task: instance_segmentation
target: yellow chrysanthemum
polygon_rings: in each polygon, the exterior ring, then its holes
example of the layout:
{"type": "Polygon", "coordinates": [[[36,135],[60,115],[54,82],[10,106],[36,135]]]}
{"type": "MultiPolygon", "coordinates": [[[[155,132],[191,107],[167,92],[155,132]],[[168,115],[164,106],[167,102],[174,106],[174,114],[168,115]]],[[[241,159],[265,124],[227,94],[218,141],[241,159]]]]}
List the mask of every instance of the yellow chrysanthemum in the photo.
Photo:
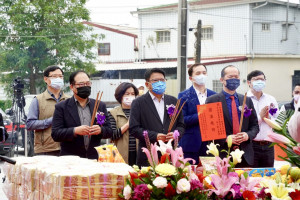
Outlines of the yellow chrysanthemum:
{"type": "Polygon", "coordinates": [[[171,176],[176,174],[176,168],[174,166],[167,163],[165,163],[157,165],[155,169],[156,173],[157,173],[161,176],[171,176]]]}

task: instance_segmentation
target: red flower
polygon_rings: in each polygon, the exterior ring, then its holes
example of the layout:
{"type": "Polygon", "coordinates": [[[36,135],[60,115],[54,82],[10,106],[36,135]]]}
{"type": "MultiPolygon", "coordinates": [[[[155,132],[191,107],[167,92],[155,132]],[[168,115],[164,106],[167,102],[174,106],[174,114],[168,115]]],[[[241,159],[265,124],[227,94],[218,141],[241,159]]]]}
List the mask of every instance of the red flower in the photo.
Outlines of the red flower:
{"type": "Polygon", "coordinates": [[[201,173],[197,174],[198,177],[200,182],[203,183],[203,180],[207,177],[202,175],[204,174],[199,174],[201,173]]]}
{"type": "Polygon", "coordinates": [[[161,163],[166,163],[167,160],[167,164],[170,160],[170,158],[168,153],[164,153],[166,154],[162,155],[160,162],[161,163]]]}
{"type": "Polygon", "coordinates": [[[253,192],[247,190],[243,192],[243,198],[246,200],[255,200],[255,196],[254,196],[253,192]]]}
{"type": "Polygon", "coordinates": [[[176,195],[176,191],[170,183],[169,182],[165,190],[165,195],[167,198],[171,198],[172,196],[176,195]]]}
{"type": "Polygon", "coordinates": [[[139,178],[137,173],[133,173],[129,172],[131,179],[131,183],[134,187],[135,186],[134,179],[138,179],[139,178]]]}
{"type": "Polygon", "coordinates": [[[297,190],[296,188],[295,192],[292,192],[289,194],[292,199],[293,200],[299,200],[300,198],[300,190],[297,190]]]}

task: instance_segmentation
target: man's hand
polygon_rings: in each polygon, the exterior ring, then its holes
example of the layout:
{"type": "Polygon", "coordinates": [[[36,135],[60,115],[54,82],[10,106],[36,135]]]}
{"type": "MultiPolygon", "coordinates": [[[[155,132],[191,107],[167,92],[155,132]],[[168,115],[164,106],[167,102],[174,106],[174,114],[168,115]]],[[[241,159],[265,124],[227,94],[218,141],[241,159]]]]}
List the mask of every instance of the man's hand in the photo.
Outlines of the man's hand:
{"type": "Polygon", "coordinates": [[[166,136],[166,141],[170,141],[168,140],[173,139],[173,132],[169,132],[166,136]]]}
{"type": "Polygon", "coordinates": [[[89,135],[90,131],[90,127],[86,125],[80,125],[82,126],[75,127],[74,132],[75,135],[89,135]]]}
{"type": "Polygon", "coordinates": [[[260,116],[262,120],[266,117],[267,118],[268,118],[268,114],[269,110],[268,106],[265,106],[260,112],[260,116]]]}
{"type": "Polygon", "coordinates": [[[166,135],[164,134],[158,133],[157,136],[157,140],[162,140],[164,143],[166,140],[166,135]]]}
{"type": "Polygon", "coordinates": [[[88,128],[90,128],[89,130],[89,132],[90,130],[89,135],[97,135],[101,134],[101,127],[98,125],[94,125],[90,127],[88,128]]]}
{"type": "Polygon", "coordinates": [[[241,143],[248,140],[249,138],[248,134],[245,132],[240,132],[242,133],[238,133],[234,135],[230,135],[232,136],[232,144],[240,145],[241,143]]]}

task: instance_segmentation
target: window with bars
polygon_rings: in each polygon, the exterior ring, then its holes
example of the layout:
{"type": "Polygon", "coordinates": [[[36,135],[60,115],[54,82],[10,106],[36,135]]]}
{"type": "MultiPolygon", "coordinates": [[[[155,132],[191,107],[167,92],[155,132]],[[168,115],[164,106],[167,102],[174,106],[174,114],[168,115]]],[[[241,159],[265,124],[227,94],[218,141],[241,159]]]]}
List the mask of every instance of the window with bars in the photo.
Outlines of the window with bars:
{"type": "Polygon", "coordinates": [[[223,85],[221,81],[219,80],[213,80],[213,91],[217,92],[218,93],[222,91],[223,87],[223,85]]]}
{"type": "Polygon", "coordinates": [[[157,36],[157,43],[171,42],[170,41],[170,31],[158,31],[156,32],[157,36]]]}
{"type": "Polygon", "coordinates": [[[213,38],[213,27],[205,27],[201,29],[201,39],[204,40],[212,40],[213,38]]]}
{"type": "Polygon", "coordinates": [[[98,55],[110,55],[110,43],[99,43],[98,46],[98,55]]]}
{"type": "Polygon", "coordinates": [[[270,31],[270,24],[268,23],[262,23],[262,31],[270,31]]]}

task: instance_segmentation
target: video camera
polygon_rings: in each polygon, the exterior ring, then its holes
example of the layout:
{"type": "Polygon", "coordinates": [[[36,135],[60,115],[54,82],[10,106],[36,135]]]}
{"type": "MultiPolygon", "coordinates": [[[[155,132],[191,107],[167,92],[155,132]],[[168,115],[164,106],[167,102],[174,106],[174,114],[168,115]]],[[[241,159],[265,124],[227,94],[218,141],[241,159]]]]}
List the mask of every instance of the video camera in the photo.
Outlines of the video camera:
{"type": "Polygon", "coordinates": [[[17,77],[15,80],[14,78],[13,87],[15,91],[20,91],[24,89],[24,83],[23,85],[22,81],[20,77],[17,77]]]}

